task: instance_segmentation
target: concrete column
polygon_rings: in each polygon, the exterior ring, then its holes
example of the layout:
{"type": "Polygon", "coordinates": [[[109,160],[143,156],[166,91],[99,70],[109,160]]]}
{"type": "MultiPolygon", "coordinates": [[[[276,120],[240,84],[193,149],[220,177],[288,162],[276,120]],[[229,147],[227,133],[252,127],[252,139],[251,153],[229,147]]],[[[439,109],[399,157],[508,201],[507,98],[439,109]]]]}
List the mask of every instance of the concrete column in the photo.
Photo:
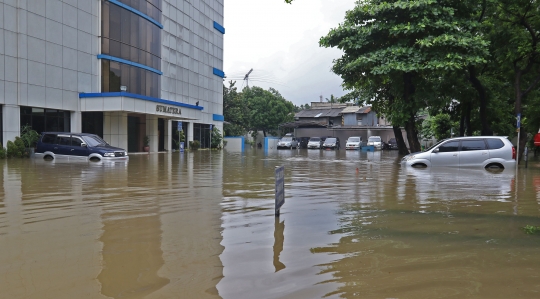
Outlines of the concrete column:
{"type": "Polygon", "coordinates": [[[186,148],[190,147],[189,146],[189,141],[193,141],[194,139],[193,140],[194,123],[192,122],[188,122],[187,125],[187,141],[185,145],[186,148]]]}
{"type": "Polygon", "coordinates": [[[20,136],[20,107],[17,105],[6,104],[2,108],[3,142],[2,146],[6,146],[8,140],[14,141],[16,136],[20,136]]]}
{"type": "Polygon", "coordinates": [[[127,116],[127,112],[104,112],[104,129],[103,127],[104,140],[113,146],[122,148],[126,150],[128,145],[127,138],[128,133],[127,116]]]}
{"type": "Polygon", "coordinates": [[[82,132],[82,115],[80,111],[72,111],[70,115],[70,122],[71,132],[82,132]]]}
{"type": "Polygon", "coordinates": [[[172,136],[172,120],[168,119],[166,119],[165,122],[165,130],[164,134],[165,140],[165,144],[164,146],[166,151],[170,152],[168,153],[172,152],[173,145],[172,136]]]}
{"type": "Polygon", "coordinates": [[[146,116],[146,134],[149,138],[150,140],[149,144],[150,150],[150,152],[158,152],[158,117],[154,115],[148,114],[146,116]]]}

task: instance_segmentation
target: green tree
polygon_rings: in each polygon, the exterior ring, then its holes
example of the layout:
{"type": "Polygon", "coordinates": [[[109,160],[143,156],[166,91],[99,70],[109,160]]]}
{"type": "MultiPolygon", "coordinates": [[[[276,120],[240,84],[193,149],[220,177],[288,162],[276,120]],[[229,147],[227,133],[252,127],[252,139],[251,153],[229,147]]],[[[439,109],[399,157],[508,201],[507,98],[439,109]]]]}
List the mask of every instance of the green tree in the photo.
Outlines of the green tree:
{"type": "Polygon", "coordinates": [[[223,107],[224,118],[227,123],[224,126],[224,136],[243,136],[248,132],[249,124],[249,108],[247,103],[241,93],[239,93],[235,85],[236,81],[230,81],[228,89],[224,84],[223,107]]]}
{"type": "Polygon", "coordinates": [[[452,131],[456,126],[455,122],[453,122],[448,114],[439,114],[430,118],[429,124],[431,128],[431,131],[436,139],[439,140],[452,137],[451,134],[452,131]]]}
{"type": "MultiPolygon", "coordinates": [[[[342,78],[344,88],[362,95],[379,112],[383,112],[395,126],[404,126],[411,151],[420,151],[418,136],[416,113],[422,108],[449,102],[450,98],[442,96],[436,87],[441,84],[443,74],[461,71],[470,66],[485,63],[488,55],[488,42],[480,35],[476,34],[479,24],[473,17],[476,10],[463,2],[447,0],[439,1],[432,0],[394,1],[369,0],[356,3],[356,7],[346,13],[344,22],[320,39],[320,45],[324,47],[337,47],[344,52],[343,56],[335,60],[332,70],[342,78]]],[[[404,145],[400,131],[394,130],[398,144],[404,145]]]]}
{"type": "Polygon", "coordinates": [[[249,118],[250,119],[251,131],[263,131],[264,137],[266,137],[267,133],[276,134],[279,125],[283,123],[293,121],[294,119],[294,106],[292,102],[288,101],[275,89],[271,88],[267,91],[259,87],[253,87],[249,88],[245,88],[242,93],[245,100],[249,105],[249,109],[250,113],[249,118]]]}
{"type": "MultiPolygon", "coordinates": [[[[539,2],[534,0],[527,1],[521,0],[498,0],[493,21],[493,31],[492,40],[495,49],[494,54],[496,62],[506,71],[508,80],[511,84],[513,90],[514,118],[519,112],[524,119],[531,119],[521,129],[520,150],[524,149],[528,132],[536,133],[539,123],[536,105],[538,105],[538,85],[540,81],[540,19],[539,2]]],[[[512,124],[515,126],[515,117],[512,124]]]]}
{"type": "Polygon", "coordinates": [[[223,137],[219,129],[214,126],[212,129],[211,142],[211,148],[215,148],[220,149],[222,148],[222,145],[223,137]]]}

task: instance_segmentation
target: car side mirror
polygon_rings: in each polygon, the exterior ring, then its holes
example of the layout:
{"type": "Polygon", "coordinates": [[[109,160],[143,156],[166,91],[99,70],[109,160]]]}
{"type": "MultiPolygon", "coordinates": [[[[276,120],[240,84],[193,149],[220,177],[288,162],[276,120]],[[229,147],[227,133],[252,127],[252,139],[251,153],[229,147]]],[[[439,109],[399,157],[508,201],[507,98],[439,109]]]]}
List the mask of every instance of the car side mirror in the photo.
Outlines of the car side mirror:
{"type": "Polygon", "coordinates": [[[85,143],[81,143],[81,147],[87,147],[87,144],[85,143]]]}
{"type": "Polygon", "coordinates": [[[432,152],[433,153],[438,153],[439,152],[439,148],[435,148],[432,152]]]}

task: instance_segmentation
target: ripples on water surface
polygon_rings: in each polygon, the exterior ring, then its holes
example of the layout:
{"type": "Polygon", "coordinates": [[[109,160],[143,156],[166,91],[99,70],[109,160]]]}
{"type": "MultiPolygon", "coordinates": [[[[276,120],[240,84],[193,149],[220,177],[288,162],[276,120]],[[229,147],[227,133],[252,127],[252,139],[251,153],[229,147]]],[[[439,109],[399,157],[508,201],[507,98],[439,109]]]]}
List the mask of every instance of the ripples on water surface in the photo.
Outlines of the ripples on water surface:
{"type": "Polygon", "coordinates": [[[534,161],[529,168],[493,173],[481,170],[431,169],[401,169],[396,152],[380,152],[283,150],[265,155],[262,150],[249,150],[246,154],[210,151],[179,154],[132,155],[128,163],[78,163],[19,160],[0,161],[0,176],[3,182],[0,192],[0,290],[3,298],[356,298],[534,298],[539,296],[540,236],[525,235],[520,228],[528,224],[539,225],[540,164],[534,161]],[[278,219],[274,217],[274,167],[285,164],[286,202],[278,219]]]}

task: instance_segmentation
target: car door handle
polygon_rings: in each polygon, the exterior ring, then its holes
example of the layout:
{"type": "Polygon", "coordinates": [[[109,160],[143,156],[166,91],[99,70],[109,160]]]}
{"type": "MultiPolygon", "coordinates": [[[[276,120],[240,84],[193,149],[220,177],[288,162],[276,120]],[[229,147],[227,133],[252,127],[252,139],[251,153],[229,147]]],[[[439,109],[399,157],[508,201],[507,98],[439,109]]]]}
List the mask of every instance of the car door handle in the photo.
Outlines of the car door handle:
{"type": "Polygon", "coordinates": [[[488,153],[487,152],[483,152],[482,155],[487,155],[488,153]]]}
{"type": "Polygon", "coordinates": [[[453,154],[453,156],[458,156],[458,154],[453,154]]]}
{"type": "Polygon", "coordinates": [[[54,149],[59,149],[56,147],[54,147],[54,149]]]}
{"type": "Polygon", "coordinates": [[[71,149],[72,152],[74,149],[71,149]]]}

